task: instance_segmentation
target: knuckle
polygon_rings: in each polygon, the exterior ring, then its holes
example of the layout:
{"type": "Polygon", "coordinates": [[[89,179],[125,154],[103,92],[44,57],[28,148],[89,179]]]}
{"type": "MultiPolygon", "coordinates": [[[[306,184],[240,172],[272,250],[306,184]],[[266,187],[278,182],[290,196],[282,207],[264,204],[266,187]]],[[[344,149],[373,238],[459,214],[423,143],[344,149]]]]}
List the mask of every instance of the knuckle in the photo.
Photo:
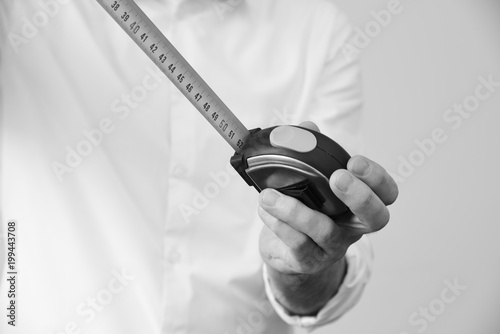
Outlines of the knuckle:
{"type": "Polygon", "coordinates": [[[379,174],[374,182],[374,187],[382,192],[383,192],[384,196],[380,196],[384,199],[385,204],[389,205],[394,203],[398,197],[399,191],[397,184],[392,177],[384,168],[380,167],[380,172],[379,174]]]}
{"type": "Polygon", "coordinates": [[[338,238],[337,232],[334,223],[330,221],[325,221],[327,222],[320,222],[318,223],[320,231],[319,233],[318,240],[321,244],[327,244],[333,241],[335,242],[338,238]]]}
{"type": "Polygon", "coordinates": [[[373,186],[377,188],[383,188],[388,186],[389,185],[389,181],[387,176],[383,173],[382,172],[377,174],[374,181],[373,182],[373,186]]]}
{"type": "Polygon", "coordinates": [[[316,271],[317,268],[322,267],[325,262],[326,254],[318,248],[315,248],[315,249],[308,253],[307,256],[303,257],[300,262],[301,270],[304,272],[312,272],[316,271]]]}
{"type": "Polygon", "coordinates": [[[389,205],[394,203],[398,197],[399,191],[398,187],[394,179],[384,170],[382,174],[378,177],[374,185],[375,188],[380,190],[384,194],[383,198],[385,204],[389,205]]]}
{"type": "Polygon", "coordinates": [[[260,218],[266,226],[268,226],[271,230],[275,231],[277,228],[278,223],[278,219],[269,213],[265,210],[260,207],[259,206],[258,214],[260,218]]]}
{"type": "Polygon", "coordinates": [[[315,271],[316,266],[317,268],[318,263],[316,259],[312,257],[308,257],[301,261],[300,264],[300,271],[303,273],[309,273],[315,271]]]}
{"type": "Polygon", "coordinates": [[[384,208],[379,214],[374,222],[372,226],[373,232],[379,231],[380,230],[384,228],[389,222],[390,218],[390,214],[389,210],[386,209],[388,208],[384,208]]]}
{"type": "Polygon", "coordinates": [[[339,254],[344,255],[347,250],[348,246],[353,242],[349,242],[349,239],[345,236],[342,241],[337,235],[326,242],[325,243],[325,249],[327,249],[329,255],[332,257],[339,254]]]}
{"type": "Polygon", "coordinates": [[[373,193],[371,192],[366,191],[361,194],[357,204],[359,208],[363,209],[364,208],[369,208],[373,206],[375,198],[373,193]]]}
{"type": "Polygon", "coordinates": [[[262,221],[267,221],[271,216],[266,210],[259,206],[258,209],[258,214],[262,221]]]}
{"type": "Polygon", "coordinates": [[[300,234],[295,237],[289,242],[289,247],[292,251],[300,253],[305,251],[308,247],[309,240],[308,237],[302,234],[300,234]]]}
{"type": "Polygon", "coordinates": [[[301,206],[298,200],[297,200],[293,198],[285,198],[287,199],[283,200],[283,205],[282,210],[283,208],[284,212],[288,218],[294,218],[298,216],[301,212],[301,206]]]}

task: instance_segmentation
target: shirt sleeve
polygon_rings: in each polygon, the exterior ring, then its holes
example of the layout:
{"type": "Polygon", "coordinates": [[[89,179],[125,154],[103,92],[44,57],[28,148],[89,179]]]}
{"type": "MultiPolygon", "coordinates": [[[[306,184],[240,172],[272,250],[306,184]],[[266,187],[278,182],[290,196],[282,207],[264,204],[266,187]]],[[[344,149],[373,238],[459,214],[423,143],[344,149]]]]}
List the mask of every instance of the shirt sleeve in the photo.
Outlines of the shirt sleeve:
{"type": "Polygon", "coordinates": [[[372,271],[373,263],[373,253],[371,244],[367,236],[363,236],[359,241],[350,246],[346,254],[347,266],[347,273],[336,295],[320,310],[316,316],[305,316],[291,315],[277,300],[270,284],[267,270],[265,264],[263,272],[266,294],[271,304],[281,319],[289,325],[311,329],[321,326],[334,321],[339,318],[353,307],[360,299],[365,286],[369,280],[372,271]]]}

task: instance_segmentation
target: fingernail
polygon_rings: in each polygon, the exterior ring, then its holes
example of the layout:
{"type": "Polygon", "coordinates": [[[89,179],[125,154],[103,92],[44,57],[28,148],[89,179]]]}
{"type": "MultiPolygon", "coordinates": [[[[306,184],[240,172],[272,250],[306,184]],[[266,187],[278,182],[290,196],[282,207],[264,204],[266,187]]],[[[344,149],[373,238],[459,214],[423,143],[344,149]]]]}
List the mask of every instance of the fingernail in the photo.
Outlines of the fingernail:
{"type": "Polygon", "coordinates": [[[280,197],[279,193],[277,191],[273,190],[267,190],[269,191],[265,191],[262,198],[264,204],[268,206],[274,206],[277,202],[280,197]]]}
{"type": "Polygon", "coordinates": [[[353,181],[352,177],[347,173],[345,172],[341,172],[343,173],[339,173],[335,181],[335,186],[340,190],[344,192],[346,192],[353,181]]]}
{"type": "Polygon", "coordinates": [[[362,176],[366,175],[369,169],[369,165],[364,159],[358,158],[357,160],[356,158],[352,167],[352,171],[356,174],[360,176],[362,176]]]}

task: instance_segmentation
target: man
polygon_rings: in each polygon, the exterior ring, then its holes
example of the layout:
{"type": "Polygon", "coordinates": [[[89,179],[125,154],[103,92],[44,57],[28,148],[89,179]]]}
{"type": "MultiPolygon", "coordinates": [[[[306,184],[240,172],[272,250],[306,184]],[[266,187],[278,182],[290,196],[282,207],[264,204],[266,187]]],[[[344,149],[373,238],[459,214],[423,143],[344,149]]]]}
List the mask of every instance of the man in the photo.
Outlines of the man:
{"type": "MultiPolygon", "coordinates": [[[[0,4],[2,21],[1,72],[2,159],[1,172],[2,230],[10,219],[18,221],[18,264],[19,270],[16,331],[31,333],[290,333],[293,325],[315,327],[337,319],[357,302],[371,271],[371,249],[363,235],[383,228],[389,219],[387,207],[398,195],[394,182],[378,164],[359,156],[350,160],[348,170],[335,172],[330,179],[332,190],[357,215],[334,221],[292,199],[269,189],[258,195],[229,166],[230,148],[112,20],[95,1],[10,1],[0,4]]],[[[329,0],[279,0],[271,1],[145,0],[137,2],[248,128],[311,121],[353,154],[359,149],[359,114],[361,107],[358,67],[339,52],[351,33],[346,19],[329,0]]],[[[14,329],[3,321],[1,331],[14,329]]],[[[6,296],[6,286],[2,284],[1,295],[6,296]]]]}

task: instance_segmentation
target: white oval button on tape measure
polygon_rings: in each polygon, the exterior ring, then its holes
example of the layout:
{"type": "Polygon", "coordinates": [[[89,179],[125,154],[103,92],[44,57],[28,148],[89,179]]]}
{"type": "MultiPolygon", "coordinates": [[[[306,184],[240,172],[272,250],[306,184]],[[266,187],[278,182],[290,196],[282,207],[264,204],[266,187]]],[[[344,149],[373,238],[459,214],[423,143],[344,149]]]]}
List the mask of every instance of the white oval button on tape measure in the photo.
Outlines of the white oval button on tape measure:
{"type": "Polygon", "coordinates": [[[285,148],[293,150],[297,152],[304,153],[312,151],[316,147],[317,143],[316,137],[310,132],[306,130],[300,128],[289,126],[279,126],[273,130],[270,135],[270,142],[272,146],[285,148]]]}

